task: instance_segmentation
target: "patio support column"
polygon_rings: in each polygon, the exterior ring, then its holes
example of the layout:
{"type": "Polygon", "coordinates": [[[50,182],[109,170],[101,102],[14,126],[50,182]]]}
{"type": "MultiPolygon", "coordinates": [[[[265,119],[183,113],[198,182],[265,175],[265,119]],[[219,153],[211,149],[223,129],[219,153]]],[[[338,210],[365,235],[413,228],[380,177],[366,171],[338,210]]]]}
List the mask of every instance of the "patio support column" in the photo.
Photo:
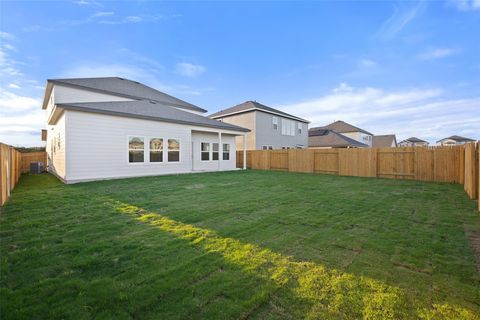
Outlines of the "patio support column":
{"type": "Polygon", "coordinates": [[[246,170],[247,166],[246,161],[246,134],[244,134],[243,137],[243,170],[246,170]]]}
{"type": "Polygon", "coordinates": [[[221,168],[221,159],[223,159],[223,154],[222,137],[222,133],[220,132],[218,132],[218,169],[220,172],[221,168]]]}

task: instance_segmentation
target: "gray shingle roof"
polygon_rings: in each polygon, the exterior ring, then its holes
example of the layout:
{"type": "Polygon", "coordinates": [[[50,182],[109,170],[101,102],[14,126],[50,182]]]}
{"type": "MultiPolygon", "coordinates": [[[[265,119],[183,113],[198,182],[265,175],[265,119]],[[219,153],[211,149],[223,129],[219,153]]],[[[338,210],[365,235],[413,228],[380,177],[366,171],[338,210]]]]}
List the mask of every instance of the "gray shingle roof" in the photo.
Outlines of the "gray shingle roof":
{"type": "Polygon", "coordinates": [[[428,142],[426,141],[415,137],[411,137],[409,138],[404,140],[404,141],[408,141],[413,143],[420,142],[428,142]]]}
{"type": "Polygon", "coordinates": [[[249,132],[250,130],[245,128],[211,119],[207,117],[178,109],[159,102],[151,102],[144,100],[140,101],[100,102],[76,103],[64,103],[57,104],[57,107],[72,110],[134,118],[160,121],[206,127],[229,130],[241,132],[249,132]]]}
{"type": "Polygon", "coordinates": [[[392,142],[396,147],[397,145],[396,136],[393,134],[389,135],[374,135],[372,139],[372,147],[390,147],[392,146],[392,142]]]}
{"type": "Polygon", "coordinates": [[[309,123],[309,121],[292,115],[276,109],[267,106],[262,104],[255,101],[248,101],[224,110],[215,113],[208,116],[211,118],[220,118],[229,115],[241,113],[246,112],[252,110],[256,110],[263,111],[269,113],[273,113],[289,118],[306,123],[309,123]]]}
{"type": "Polygon", "coordinates": [[[199,107],[169,95],[138,82],[118,77],[100,77],[98,78],[82,78],[60,79],[49,79],[48,82],[68,85],[77,87],[81,87],[95,90],[100,92],[111,93],[135,99],[141,99],[152,100],[162,102],[171,106],[197,111],[204,113],[208,111],[199,107]]]}
{"type": "Polygon", "coordinates": [[[335,147],[339,148],[344,147],[349,147],[364,148],[369,146],[365,144],[334,131],[329,129],[316,128],[313,130],[309,130],[309,141],[308,143],[309,147],[335,147]]]}
{"type": "Polygon", "coordinates": [[[472,142],[476,140],[472,139],[456,135],[452,135],[454,136],[447,137],[437,141],[438,142],[442,141],[443,140],[450,139],[459,142],[472,142]]]}
{"type": "Polygon", "coordinates": [[[321,128],[325,129],[329,129],[334,131],[338,133],[359,132],[361,132],[369,135],[373,135],[373,134],[367,131],[340,120],[339,120],[323,127],[316,127],[311,129],[321,129],[321,128]]]}

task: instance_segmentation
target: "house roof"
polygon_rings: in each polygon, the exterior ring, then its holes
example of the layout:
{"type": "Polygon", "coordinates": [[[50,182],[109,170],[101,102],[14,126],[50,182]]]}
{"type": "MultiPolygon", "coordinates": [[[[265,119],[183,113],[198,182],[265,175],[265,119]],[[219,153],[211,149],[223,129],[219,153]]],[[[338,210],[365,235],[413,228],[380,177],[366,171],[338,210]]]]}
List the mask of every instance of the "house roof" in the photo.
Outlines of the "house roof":
{"type": "Polygon", "coordinates": [[[415,137],[411,137],[409,138],[404,140],[401,142],[406,141],[414,143],[418,142],[422,142],[429,143],[426,141],[415,137]]]}
{"type": "Polygon", "coordinates": [[[395,146],[397,145],[396,136],[393,134],[389,135],[374,135],[372,139],[372,147],[391,147],[393,143],[395,146]]]}
{"type": "Polygon", "coordinates": [[[438,142],[449,139],[449,140],[453,140],[459,142],[466,142],[470,141],[472,142],[476,140],[472,139],[456,135],[455,135],[441,139],[436,142],[438,142]]]}
{"type": "Polygon", "coordinates": [[[236,114],[248,112],[256,110],[278,115],[305,123],[309,123],[309,121],[292,115],[284,112],[277,109],[272,108],[262,104],[255,101],[248,101],[224,110],[215,113],[210,115],[209,117],[214,119],[236,114]]]}
{"type": "Polygon", "coordinates": [[[249,132],[250,130],[245,128],[211,119],[207,117],[178,109],[159,102],[141,100],[141,101],[98,102],[80,103],[63,103],[57,104],[57,108],[87,112],[126,117],[175,123],[214,128],[242,132],[249,132]]]}
{"type": "Polygon", "coordinates": [[[355,147],[360,148],[367,147],[369,146],[358,141],[348,137],[342,134],[329,129],[316,128],[315,130],[309,130],[309,141],[308,143],[309,147],[355,147]]]}
{"type": "Polygon", "coordinates": [[[46,107],[46,97],[50,94],[51,88],[48,84],[61,84],[76,87],[85,88],[99,92],[106,93],[111,93],[129,98],[150,100],[162,102],[171,106],[205,113],[207,110],[194,105],[169,95],[150,87],[138,82],[118,77],[100,77],[96,78],[81,78],[59,79],[47,79],[47,90],[44,101],[44,110],[46,107]]]}
{"type": "Polygon", "coordinates": [[[359,132],[374,136],[373,135],[373,134],[365,130],[350,124],[341,120],[338,120],[328,125],[321,127],[310,128],[312,129],[310,130],[319,129],[329,129],[334,131],[338,133],[359,132]]]}

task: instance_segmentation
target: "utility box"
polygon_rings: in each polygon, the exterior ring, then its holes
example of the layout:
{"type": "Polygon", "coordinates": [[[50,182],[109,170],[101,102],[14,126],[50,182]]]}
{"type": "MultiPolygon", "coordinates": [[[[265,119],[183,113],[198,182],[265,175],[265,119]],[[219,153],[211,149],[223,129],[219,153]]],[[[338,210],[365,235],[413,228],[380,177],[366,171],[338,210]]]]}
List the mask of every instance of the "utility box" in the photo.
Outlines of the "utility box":
{"type": "Polygon", "coordinates": [[[44,163],[42,162],[31,162],[30,165],[30,174],[38,174],[43,173],[44,169],[44,163]]]}

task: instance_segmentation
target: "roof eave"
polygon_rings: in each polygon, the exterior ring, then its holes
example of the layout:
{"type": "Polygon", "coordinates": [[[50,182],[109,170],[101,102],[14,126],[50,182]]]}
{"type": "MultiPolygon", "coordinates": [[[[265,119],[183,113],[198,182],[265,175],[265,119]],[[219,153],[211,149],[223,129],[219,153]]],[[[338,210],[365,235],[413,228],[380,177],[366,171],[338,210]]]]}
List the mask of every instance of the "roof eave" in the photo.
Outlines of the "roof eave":
{"type": "Polygon", "coordinates": [[[200,123],[188,121],[170,119],[166,118],[138,115],[128,113],[111,111],[107,111],[93,108],[83,107],[79,107],[74,105],[68,104],[57,104],[56,106],[63,109],[84,112],[125,117],[132,118],[147,120],[182,124],[203,127],[213,128],[246,133],[252,131],[249,129],[233,125],[231,125],[235,127],[227,128],[220,125],[208,125],[200,123]]]}

